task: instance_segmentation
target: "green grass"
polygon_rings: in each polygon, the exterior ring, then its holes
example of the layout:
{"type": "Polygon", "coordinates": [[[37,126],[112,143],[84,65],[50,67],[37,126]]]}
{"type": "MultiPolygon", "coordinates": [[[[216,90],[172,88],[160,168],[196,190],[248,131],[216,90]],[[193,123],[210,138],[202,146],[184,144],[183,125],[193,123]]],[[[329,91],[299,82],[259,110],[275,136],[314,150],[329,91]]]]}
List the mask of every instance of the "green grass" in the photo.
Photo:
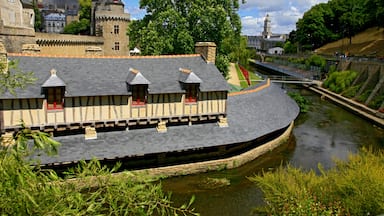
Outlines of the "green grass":
{"type": "MultiPolygon", "coordinates": [[[[235,64],[236,69],[239,79],[241,88],[243,89],[249,87],[248,83],[246,79],[240,69],[238,65],[239,64],[235,64]]],[[[251,86],[255,85],[259,83],[261,79],[261,77],[252,72],[247,69],[249,72],[249,78],[251,81],[251,86]]]]}
{"type": "Polygon", "coordinates": [[[244,76],[239,67],[238,64],[235,64],[236,69],[240,83],[240,85],[242,89],[249,87],[247,81],[244,76]]]}

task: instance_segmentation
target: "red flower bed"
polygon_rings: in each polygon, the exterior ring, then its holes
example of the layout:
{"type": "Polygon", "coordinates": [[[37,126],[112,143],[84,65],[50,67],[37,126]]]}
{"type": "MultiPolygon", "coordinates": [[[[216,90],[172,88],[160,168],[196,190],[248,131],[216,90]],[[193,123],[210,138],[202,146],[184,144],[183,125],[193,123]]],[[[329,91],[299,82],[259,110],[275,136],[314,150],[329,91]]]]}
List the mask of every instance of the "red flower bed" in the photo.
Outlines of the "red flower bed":
{"type": "Polygon", "coordinates": [[[247,82],[249,86],[250,84],[251,86],[251,83],[249,77],[249,73],[245,68],[240,65],[238,65],[247,82]]]}

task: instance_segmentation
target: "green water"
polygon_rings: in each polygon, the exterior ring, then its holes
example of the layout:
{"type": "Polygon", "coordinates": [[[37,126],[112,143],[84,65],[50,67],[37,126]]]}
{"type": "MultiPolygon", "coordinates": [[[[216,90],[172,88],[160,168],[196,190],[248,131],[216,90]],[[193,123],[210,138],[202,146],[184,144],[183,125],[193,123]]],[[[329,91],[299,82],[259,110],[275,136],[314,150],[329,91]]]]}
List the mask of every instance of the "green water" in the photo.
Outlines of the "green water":
{"type": "Polygon", "coordinates": [[[247,177],[260,174],[263,170],[268,171],[287,163],[306,169],[316,169],[319,162],[326,168],[332,167],[334,158],[345,160],[350,153],[356,153],[362,146],[378,148],[384,148],[384,130],[376,127],[370,123],[358,117],[327,101],[321,100],[318,95],[303,89],[292,89],[299,92],[312,102],[309,113],[302,114],[296,119],[293,133],[289,141],[273,151],[237,169],[220,171],[188,176],[178,177],[167,179],[162,182],[164,190],[172,193],[173,200],[177,205],[188,201],[192,195],[196,195],[196,200],[193,206],[203,216],[235,216],[252,215],[252,209],[257,206],[263,205],[262,194],[254,184],[247,179],[247,177]],[[229,180],[230,185],[222,184],[211,184],[212,179],[219,179],[229,180]]]}

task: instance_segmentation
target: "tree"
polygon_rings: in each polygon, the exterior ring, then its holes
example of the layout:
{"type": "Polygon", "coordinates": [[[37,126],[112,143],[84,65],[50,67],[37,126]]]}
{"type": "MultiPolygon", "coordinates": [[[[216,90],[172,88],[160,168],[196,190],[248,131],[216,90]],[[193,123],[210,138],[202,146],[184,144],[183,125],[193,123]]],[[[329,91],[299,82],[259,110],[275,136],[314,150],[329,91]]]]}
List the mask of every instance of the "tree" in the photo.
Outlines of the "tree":
{"type": "Polygon", "coordinates": [[[35,15],[34,26],[35,31],[41,31],[42,27],[42,15],[39,9],[36,4],[36,1],[33,1],[32,4],[35,15]]]}
{"type": "Polygon", "coordinates": [[[4,94],[7,91],[11,93],[12,94],[16,94],[15,90],[19,88],[23,88],[28,85],[33,84],[36,80],[33,75],[33,72],[23,72],[18,69],[18,62],[16,61],[10,61],[7,66],[3,63],[0,63],[0,95],[4,94]]]}
{"type": "Polygon", "coordinates": [[[225,65],[230,53],[235,51],[240,45],[241,22],[238,14],[239,4],[238,0],[224,0],[226,1],[210,0],[206,1],[202,0],[193,0],[177,1],[167,0],[163,1],[151,0],[140,0],[140,8],[144,9],[148,12],[142,20],[135,21],[130,24],[128,33],[130,37],[130,47],[141,47],[142,54],[147,55],[193,53],[195,42],[204,41],[215,42],[217,46],[217,62],[221,71],[225,74],[228,70],[225,65]],[[232,41],[231,46],[223,45],[226,41],[232,41]]]}
{"type": "Polygon", "coordinates": [[[334,36],[332,32],[329,28],[330,28],[331,24],[327,24],[330,25],[325,24],[333,21],[328,21],[326,22],[325,18],[328,17],[327,20],[332,20],[333,16],[328,5],[324,3],[323,4],[319,4],[313,7],[308,11],[304,14],[303,18],[299,19],[296,24],[297,30],[296,34],[297,40],[301,46],[305,49],[312,50],[319,47],[328,42],[333,40],[334,36]]]}
{"type": "Polygon", "coordinates": [[[363,1],[355,0],[349,0],[345,2],[346,8],[347,9],[339,19],[340,19],[340,24],[341,22],[343,27],[344,26],[343,30],[345,34],[349,39],[351,41],[348,43],[352,44],[352,37],[357,33],[362,30],[364,29],[362,28],[366,22],[366,15],[362,13],[363,9],[363,5],[360,3],[363,1]]]}
{"type": "Polygon", "coordinates": [[[75,21],[65,26],[63,32],[65,34],[79,34],[86,35],[90,34],[90,25],[91,15],[92,1],[90,0],[79,0],[80,7],[79,16],[79,21],[75,21]]]}

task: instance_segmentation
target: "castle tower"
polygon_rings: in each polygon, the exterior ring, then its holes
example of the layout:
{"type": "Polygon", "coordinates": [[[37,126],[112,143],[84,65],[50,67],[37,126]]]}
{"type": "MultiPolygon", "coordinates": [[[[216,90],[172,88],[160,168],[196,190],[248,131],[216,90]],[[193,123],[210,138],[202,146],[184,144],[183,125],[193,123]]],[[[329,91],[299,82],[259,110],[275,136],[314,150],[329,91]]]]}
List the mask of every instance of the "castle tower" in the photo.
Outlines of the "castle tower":
{"type": "Polygon", "coordinates": [[[267,14],[264,21],[264,29],[262,33],[263,38],[270,38],[272,36],[271,27],[271,20],[269,16],[269,14],[267,14]]]}
{"type": "Polygon", "coordinates": [[[127,35],[127,27],[130,20],[130,15],[124,12],[124,5],[121,0],[93,0],[92,5],[91,34],[96,36],[103,37],[104,41],[104,55],[112,56],[123,55],[129,55],[129,39],[127,35]]]}

